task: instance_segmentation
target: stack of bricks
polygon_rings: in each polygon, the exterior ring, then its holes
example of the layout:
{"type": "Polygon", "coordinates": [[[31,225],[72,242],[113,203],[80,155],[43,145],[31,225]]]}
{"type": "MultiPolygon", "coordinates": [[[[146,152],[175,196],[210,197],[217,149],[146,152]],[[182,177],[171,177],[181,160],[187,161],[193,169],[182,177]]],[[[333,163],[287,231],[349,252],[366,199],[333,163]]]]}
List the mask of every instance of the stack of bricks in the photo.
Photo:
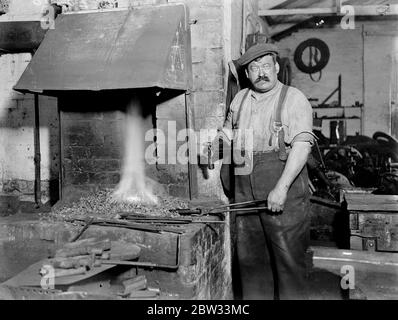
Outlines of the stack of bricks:
{"type": "Polygon", "coordinates": [[[207,227],[202,228],[196,233],[185,243],[187,247],[183,252],[184,254],[182,265],[178,271],[182,280],[182,285],[190,289],[191,296],[186,297],[200,300],[217,299],[232,299],[230,263],[230,257],[227,231],[224,225],[217,224],[212,226],[211,228],[207,227]]]}

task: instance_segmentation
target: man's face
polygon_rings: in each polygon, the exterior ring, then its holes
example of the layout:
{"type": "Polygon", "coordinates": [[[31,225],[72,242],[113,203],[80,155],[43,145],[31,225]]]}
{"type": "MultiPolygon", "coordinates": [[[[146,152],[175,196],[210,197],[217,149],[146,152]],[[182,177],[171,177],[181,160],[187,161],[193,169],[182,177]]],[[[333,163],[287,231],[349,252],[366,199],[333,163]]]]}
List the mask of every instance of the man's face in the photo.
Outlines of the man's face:
{"type": "Polygon", "coordinates": [[[277,75],[279,71],[279,63],[274,63],[272,55],[266,55],[255,60],[251,62],[246,70],[246,74],[248,78],[251,82],[255,90],[259,92],[266,92],[272,89],[276,84],[278,79],[277,75]]]}

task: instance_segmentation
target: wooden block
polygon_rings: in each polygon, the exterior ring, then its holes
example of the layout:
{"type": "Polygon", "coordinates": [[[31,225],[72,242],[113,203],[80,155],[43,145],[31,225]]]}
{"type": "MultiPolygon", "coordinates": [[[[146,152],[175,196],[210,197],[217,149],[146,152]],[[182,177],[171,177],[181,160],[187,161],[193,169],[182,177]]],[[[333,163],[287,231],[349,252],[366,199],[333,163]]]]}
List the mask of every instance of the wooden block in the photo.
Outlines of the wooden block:
{"type": "Polygon", "coordinates": [[[134,291],[129,294],[128,298],[135,299],[146,298],[150,299],[151,298],[156,298],[158,294],[157,292],[146,290],[143,290],[139,291],[134,291]]]}
{"type": "Polygon", "coordinates": [[[91,267],[92,261],[91,257],[87,255],[80,255],[82,256],[69,257],[65,258],[63,257],[59,257],[49,260],[49,263],[55,268],[69,269],[83,267],[91,267]]]}
{"type": "Polygon", "coordinates": [[[111,248],[111,241],[107,239],[107,240],[98,241],[90,243],[78,245],[79,246],[65,247],[61,248],[56,251],[55,257],[70,257],[82,255],[89,254],[94,250],[102,253],[103,251],[110,250],[111,248]]]}
{"type": "Polygon", "coordinates": [[[108,252],[104,252],[103,254],[102,252],[101,259],[106,260],[110,260],[110,258],[111,254],[108,252]]]}
{"type": "Polygon", "coordinates": [[[398,212],[398,195],[377,195],[366,193],[363,194],[359,193],[346,193],[344,196],[347,203],[347,210],[352,211],[350,210],[357,211],[389,211],[398,212]]]}
{"type": "Polygon", "coordinates": [[[357,232],[363,237],[374,238],[376,242],[374,247],[378,251],[398,251],[398,239],[396,235],[398,234],[398,214],[393,212],[368,212],[354,211],[358,216],[358,228],[357,232]]]}
{"type": "Polygon", "coordinates": [[[124,287],[126,287],[137,282],[144,280],[146,280],[146,279],[145,275],[139,275],[141,276],[137,276],[133,278],[126,280],[122,282],[124,287]]]}
{"type": "Polygon", "coordinates": [[[54,276],[57,277],[62,277],[76,275],[85,274],[87,270],[86,269],[85,267],[80,267],[82,268],[72,269],[54,269],[54,276]]]}
{"type": "Polygon", "coordinates": [[[145,277],[141,277],[141,278],[136,280],[135,282],[131,282],[127,285],[125,285],[125,290],[123,294],[125,296],[130,294],[131,292],[136,291],[143,290],[147,288],[147,281],[145,277]]]}

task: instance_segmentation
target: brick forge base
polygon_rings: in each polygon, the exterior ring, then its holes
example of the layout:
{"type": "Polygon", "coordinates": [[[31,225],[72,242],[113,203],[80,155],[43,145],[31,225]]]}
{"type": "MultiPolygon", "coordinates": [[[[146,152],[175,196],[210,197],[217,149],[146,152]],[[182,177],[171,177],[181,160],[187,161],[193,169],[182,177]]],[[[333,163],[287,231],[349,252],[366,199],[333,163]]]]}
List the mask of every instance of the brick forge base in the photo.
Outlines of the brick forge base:
{"type": "MultiPolygon", "coordinates": [[[[196,223],[183,226],[185,233],[180,236],[180,248],[179,267],[175,270],[163,270],[155,268],[127,268],[113,280],[117,282],[136,275],[146,275],[149,287],[160,288],[162,298],[179,299],[232,299],[232,282],[230,269],[229,234],[226,224],[206,224],[196,223]]],[[[78,232],[78,228],[68,223],[52,223],[41,221],[20,221],[16,222],[0,222],[0,256],[5,257],[0,260],[0,280],[4,281],[14,276],[32,264],[47,257],[58,248],[68,241],[78,232]],[[34,247],[28,249],[30,243],[34,247]]],[[[108,227],[90,226],[81,238],[95,237],[99,239],[107,238],[113,241],[119,240],[139,245],[142,249],[139,261],[160,264],[175,265],[177,261],[176,251],[178,235],[171,233],[158,234],[120,228],[108,227]]]]}

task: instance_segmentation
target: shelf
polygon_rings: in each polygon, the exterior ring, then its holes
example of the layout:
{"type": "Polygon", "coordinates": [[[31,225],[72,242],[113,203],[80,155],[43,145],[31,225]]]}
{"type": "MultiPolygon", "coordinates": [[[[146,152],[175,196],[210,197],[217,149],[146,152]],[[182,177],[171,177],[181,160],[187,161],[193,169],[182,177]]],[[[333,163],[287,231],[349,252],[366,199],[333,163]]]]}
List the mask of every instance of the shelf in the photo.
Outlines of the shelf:
{"type": "Polygon", "coordinates": [[[322,120],[360,120],[360,118],[358,117],[320,117],[316,118],[313,118],[313,120],[317,119],[322,120]]]}
{"type": "Polygon", "coordinates": [[[312,109],[359,109],[363,107],[361,106],[350,106],[344,107],[345,106],[338,107],[340,106],[332,107],[319,107],[313,106],[312,109]]]}

